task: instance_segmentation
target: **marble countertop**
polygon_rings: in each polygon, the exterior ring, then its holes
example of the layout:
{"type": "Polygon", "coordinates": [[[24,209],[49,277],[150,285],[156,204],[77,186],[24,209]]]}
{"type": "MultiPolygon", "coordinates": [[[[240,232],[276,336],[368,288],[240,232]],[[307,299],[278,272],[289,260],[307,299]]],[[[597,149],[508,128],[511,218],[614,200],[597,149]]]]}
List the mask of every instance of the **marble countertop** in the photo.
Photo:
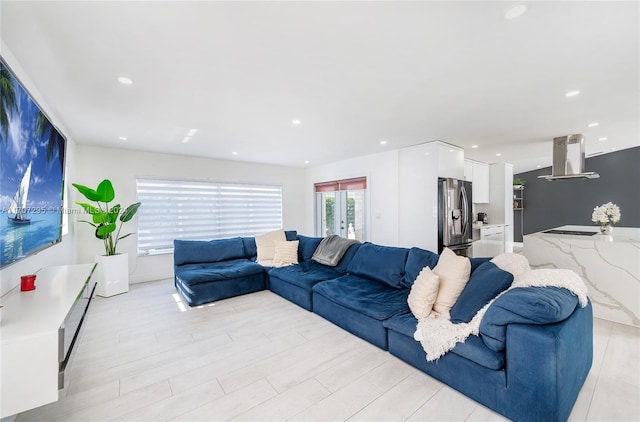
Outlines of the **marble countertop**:
{"type": "Polygon", "coordinates": [[[567,225],[547,230],[563,230],[586,231],[596,233],[592,236],[575,235],[565,234],[547,233],[541,232],[533,233],[525,236],[532,236],[561,239],[573,242],[576,240],[586,240],[594,242],[606,242],[625,243],[640,244],[640,228],[622,227],[614,226],[611,235],[602,235],[599,231],[599,226],[590,226],[567,225]]]}

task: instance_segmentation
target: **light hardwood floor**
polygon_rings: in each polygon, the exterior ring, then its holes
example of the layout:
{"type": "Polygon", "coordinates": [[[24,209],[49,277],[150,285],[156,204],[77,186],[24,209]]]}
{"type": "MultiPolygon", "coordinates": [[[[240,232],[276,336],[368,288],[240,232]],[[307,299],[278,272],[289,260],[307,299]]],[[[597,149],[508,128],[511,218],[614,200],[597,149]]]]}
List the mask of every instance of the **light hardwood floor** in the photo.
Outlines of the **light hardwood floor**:
{"type": "MultiPolygon", "coordinates": [[[[185,306],[169,280],[132,285],[129,293],[106,299],[97,297],[91,306],[85,328],[72,361],[66,384],[59,401],[18,415],[16,421],[202,421],[225,420],[246,421],[323,420],[376,421],[496,421],[504,418],[383,351],[268,291],[242,296],[195,308],[185,306]]],[[[637,421],[640,416],[640,329],[595,319],[593,367],[571,415],[571,420],[604,421],[637,421]]]]}

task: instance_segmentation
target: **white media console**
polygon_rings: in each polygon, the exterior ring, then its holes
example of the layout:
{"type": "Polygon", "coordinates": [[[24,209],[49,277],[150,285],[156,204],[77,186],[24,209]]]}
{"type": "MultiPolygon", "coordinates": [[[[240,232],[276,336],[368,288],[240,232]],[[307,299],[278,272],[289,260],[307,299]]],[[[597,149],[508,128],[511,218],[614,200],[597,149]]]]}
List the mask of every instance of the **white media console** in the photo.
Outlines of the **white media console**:
{"type": "Polygon", "coordinates": [[[21,292],[18,286],[1,298],[4,312],[0,326],[0,418],[10,416],[58,400],[58,391],[64,384],[64,371],[68,362],[95,288],[95,281],[91,280],[96,264],[75,265],[47,267],[37,271],[36,290],[21,292]]]}

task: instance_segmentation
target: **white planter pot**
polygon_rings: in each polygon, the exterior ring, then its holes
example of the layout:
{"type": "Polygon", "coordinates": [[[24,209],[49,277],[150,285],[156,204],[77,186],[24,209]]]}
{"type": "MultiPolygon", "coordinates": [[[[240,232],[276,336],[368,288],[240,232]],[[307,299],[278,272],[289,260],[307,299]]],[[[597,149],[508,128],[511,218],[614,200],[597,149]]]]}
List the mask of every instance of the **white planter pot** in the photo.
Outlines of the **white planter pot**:
{"type": "Polygon", "coordinates": [[[95,256],[95,262],[98,264],[96,270],[96,281],[97,279],[96,293],[98,296],[107,297],[127,292],[129,289],[128,253],[124,253],[110,256],[101,255],[95,256]]]}

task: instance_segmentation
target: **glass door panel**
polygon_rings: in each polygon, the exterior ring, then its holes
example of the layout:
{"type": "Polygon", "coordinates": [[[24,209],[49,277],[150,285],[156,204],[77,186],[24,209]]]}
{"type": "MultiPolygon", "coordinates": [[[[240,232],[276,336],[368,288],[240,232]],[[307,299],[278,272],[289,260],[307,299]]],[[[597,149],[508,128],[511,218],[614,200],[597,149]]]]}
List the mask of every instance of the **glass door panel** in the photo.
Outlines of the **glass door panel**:
{"type": "Polygon", "coordinates": [[[346,210],[347,230],[345,237],[363,242],[365,239],[365,213],[366,203],[365,198],[366,194],[365,190],[346,191],[346,210]]]}
{"type": "Polygon", "coordinates": [[[340,234],[339,225],[339,214],[336,213],[336,192],[320,192],[316,194],[317,208],[317,216],[319,217],[316,222],[316,231],[318,236],[325,237],[334,234],[340,234]]]}
{"type": "Polygon", "coordinates": [[[362,242],[366,240],[366,190],[356,190],[352,191],[316,192],[316,235],[323,237],[334,234],[338,235],[345,238],[354,239],[362,242]]]}

